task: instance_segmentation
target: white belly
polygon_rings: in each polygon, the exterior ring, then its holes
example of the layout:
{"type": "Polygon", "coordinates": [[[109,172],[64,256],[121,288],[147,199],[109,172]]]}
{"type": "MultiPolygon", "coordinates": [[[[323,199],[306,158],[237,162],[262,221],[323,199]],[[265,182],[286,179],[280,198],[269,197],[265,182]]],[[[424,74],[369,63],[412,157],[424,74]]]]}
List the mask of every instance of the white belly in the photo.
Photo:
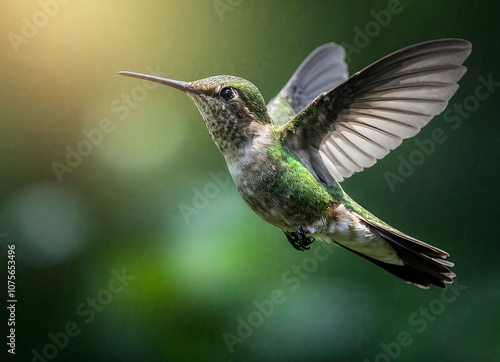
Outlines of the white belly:
{"type": "Polygon", "coordinates": [[[375,259],[392,264],[403,265],[403,262],[386,240],[377,233],[356,214],[342,205],[337,208],[337,216],[326,225],[323,223],[318,223],[318,234],[313,234],[310,236],[325,240],[330,240],[346,247],[375,259]]]}

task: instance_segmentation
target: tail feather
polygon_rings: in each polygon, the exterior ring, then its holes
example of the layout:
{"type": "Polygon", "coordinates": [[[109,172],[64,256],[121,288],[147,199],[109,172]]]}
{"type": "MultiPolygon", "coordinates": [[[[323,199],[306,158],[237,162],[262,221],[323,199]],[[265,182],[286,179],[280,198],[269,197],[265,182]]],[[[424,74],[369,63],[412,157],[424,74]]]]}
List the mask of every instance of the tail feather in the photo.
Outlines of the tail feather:
{"type": "Polygon", "coordinates": [[[448,284],[453,283],[453,279],[456,275],[448,268],[455,265],[451,262],[444,259],[450,255],[444,251],[401,233],[391,229],[384,225],[370,220],[365,220],[368,224],[373,227],[378,234],[384,238],[396,252],[405,265],[399,265],[389,264],[370,257],[355,251],[359,255],[379,266],[396,276],[410,283],[425,289],[428,289],[432,285],[442,288],[446,288],[448,284]]]}

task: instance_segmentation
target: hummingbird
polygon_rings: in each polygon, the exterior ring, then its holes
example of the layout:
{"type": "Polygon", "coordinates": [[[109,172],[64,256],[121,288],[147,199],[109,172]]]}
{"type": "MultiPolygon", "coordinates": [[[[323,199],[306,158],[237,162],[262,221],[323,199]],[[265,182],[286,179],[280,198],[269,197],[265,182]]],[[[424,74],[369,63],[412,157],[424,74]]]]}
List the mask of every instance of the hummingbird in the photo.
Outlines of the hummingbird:
{"type": "Polygon", "coordinates": [[[455,275],[449,268],[455,265],[447,259],[447,252],[403,233],[384,222],[358,204],[345,193],[340,183],[353,174],[373,165],[408,138],[414,136],[435,116],[442,112],[458,88],[457,83],[467,70],[462,64],[471,53],[471,43],[461,39],[439,39],[412,45],[390,54],[349,77],[343,47],[332,42],[315,49],[302,63],[279,93],[267,105],[258,88],[248,80],[229,75],[221,75],[190,82],[177,81],[156,76],[123,71],[118,74],[157,82],[184,92],[194,101],[214,142],[224,157],[230,174],[243,200],[263,220],[283,231],[290,244],[297,250],[306,251],[316,239],[344,247],[409,283],[428,290],[431,285],[442,288],[453,282],[455,275]]]}

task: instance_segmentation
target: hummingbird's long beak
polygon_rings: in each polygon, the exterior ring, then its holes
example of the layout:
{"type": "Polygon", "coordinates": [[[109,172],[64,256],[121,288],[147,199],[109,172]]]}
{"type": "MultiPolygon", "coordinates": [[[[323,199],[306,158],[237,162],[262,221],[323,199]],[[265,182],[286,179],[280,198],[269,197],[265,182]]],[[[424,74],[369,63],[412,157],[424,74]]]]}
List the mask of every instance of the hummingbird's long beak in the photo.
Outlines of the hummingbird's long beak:
{"type": "Polygon", "coordinates": [[[159,83],[175,88],[184,92],[188,92],[196,94],[200,94],[201,92],[193,87],[189,86],[187,82],[172,80],[155,76],[125,71],[121,71],[116,74],[142,79],[159,83]]]}

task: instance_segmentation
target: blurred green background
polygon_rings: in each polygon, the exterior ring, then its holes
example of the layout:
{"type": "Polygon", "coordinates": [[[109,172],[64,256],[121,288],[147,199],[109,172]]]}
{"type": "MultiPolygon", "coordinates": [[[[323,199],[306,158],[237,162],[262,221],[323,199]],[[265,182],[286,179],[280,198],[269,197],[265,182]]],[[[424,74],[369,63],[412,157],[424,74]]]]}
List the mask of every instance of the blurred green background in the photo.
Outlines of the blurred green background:
{"type": "Polygon", "coordinates": [[[4,361],[143,361],[192,360],[251,361],[255,360],[408,361],[500,361],[499,268],[498,193],[500,129],[498,84],[477,91],[482,79],[500,83],[498,1],[268,1],[264,0],[104,1],[1,1],[0,84],[1,123],[0,140],[0,228],[1,324],[4,337],[8,334],[6,309],[7,245],[16,245],[16,355],[8,354],[4,339],[1,354],[4,361]],[[300,253],[292,249],[281,232],[259,219],[241,200],[193,102],[180,92],[116,75],[121,70],[144,72],[187,81],[219,74],[239,75],[255,83],[267,101],[281,89],[301,61],[316,47],[331,40],[352,47],[348,61],[351,74],[395,50],[424,40],[455,36],[472,41],[473,51],[466,63],[468,70],[449,106],[448,118],[439,115],[413,139],[409,140],[371,168],[345,181],[342,186],[358,202],[394,227],[450,252],[457,276],[455,287],[444,292],[414,288],[344,249],[325,250],[318,242],[309,252],[300,253]],[[397,173],[402,159],[409,160],[419,148],[415,141],[430,140],[437,127],[447,136],[400,182],[389,187],[385,172],[397,173]]]}

